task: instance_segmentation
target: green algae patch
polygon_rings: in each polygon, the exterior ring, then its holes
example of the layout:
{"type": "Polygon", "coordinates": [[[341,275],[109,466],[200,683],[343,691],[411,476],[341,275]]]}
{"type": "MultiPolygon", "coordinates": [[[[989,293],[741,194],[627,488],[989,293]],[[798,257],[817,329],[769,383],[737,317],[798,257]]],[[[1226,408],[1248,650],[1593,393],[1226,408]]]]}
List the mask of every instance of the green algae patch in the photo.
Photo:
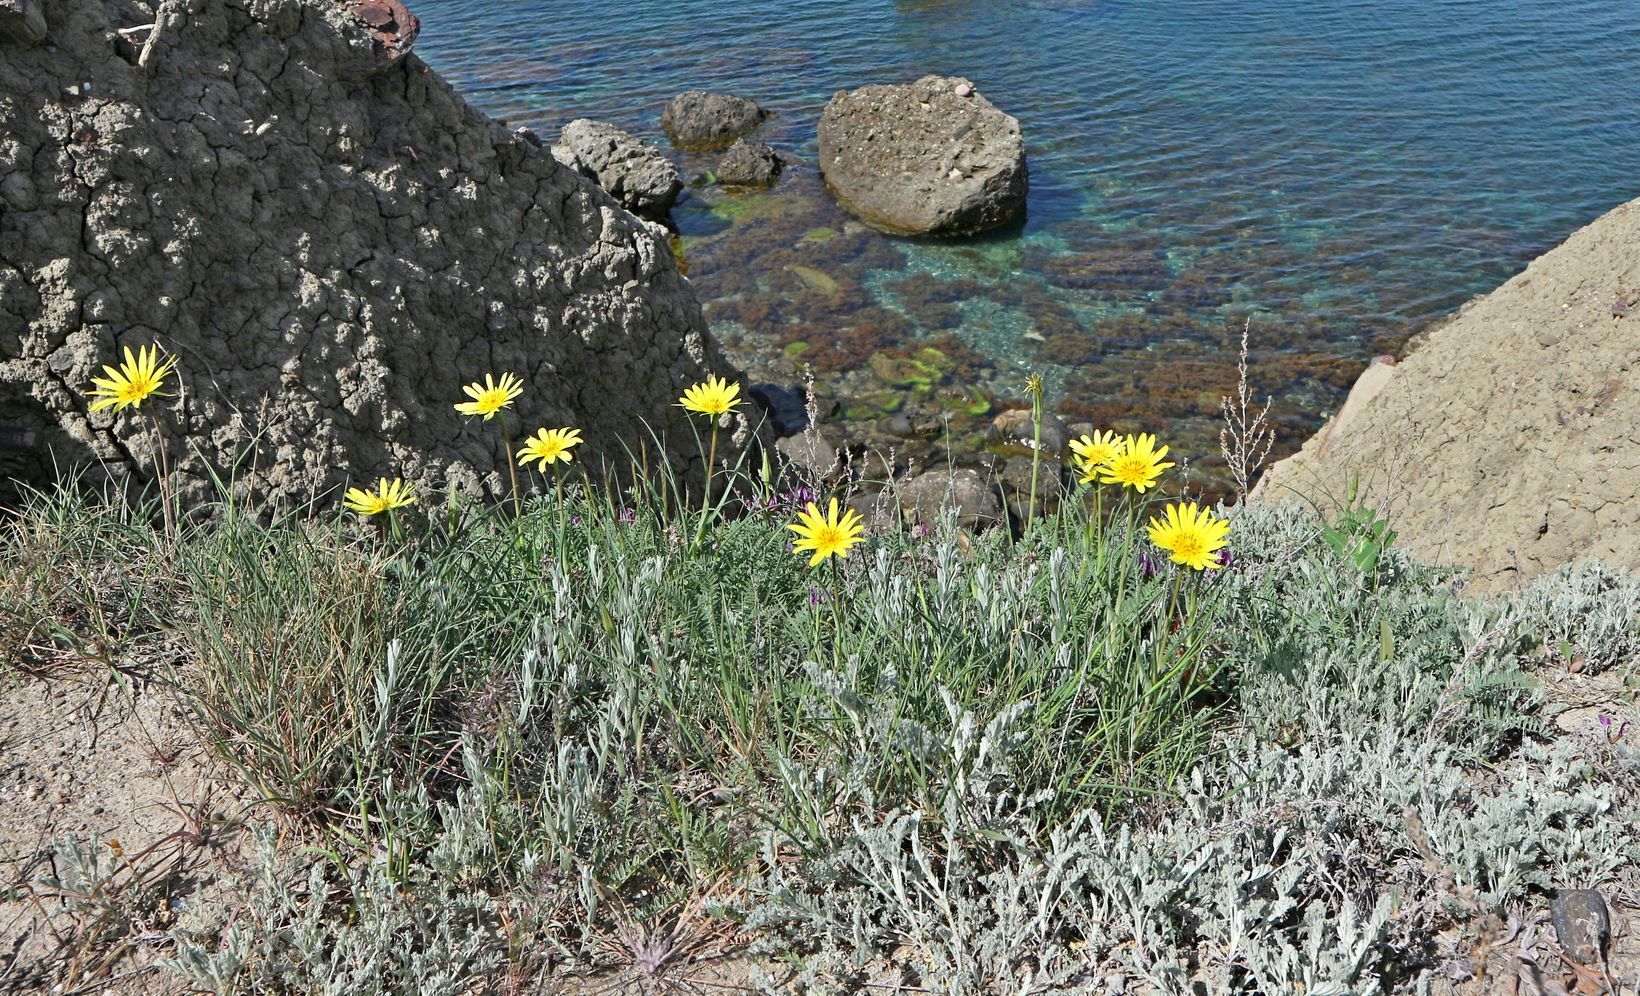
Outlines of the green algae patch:
{"type": "Polygon", "coordinates": [[[942,375],[941,371],[917,360],[881,352],[872,355],[869,362],[873,375],[882,382],[894,387],[928,390],[942,375]]]}
{"type": "MultiPolygon", "coordinates": [[[[942,408],[958,413],[978,417],[990,413],[995,404],[992,398],[982,389],[976,386],[950,388],[939,392],[936,399],[942,408]]],[[[984,441],[981,437],[979,448],[983,448],[984,441]]]]}

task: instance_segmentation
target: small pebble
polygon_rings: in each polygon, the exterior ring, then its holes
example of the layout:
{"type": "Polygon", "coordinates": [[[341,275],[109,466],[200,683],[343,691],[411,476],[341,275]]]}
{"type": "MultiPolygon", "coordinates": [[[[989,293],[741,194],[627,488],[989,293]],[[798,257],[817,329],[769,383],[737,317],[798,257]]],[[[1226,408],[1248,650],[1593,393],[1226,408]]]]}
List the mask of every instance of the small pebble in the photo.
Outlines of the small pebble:
{"type": "Polygon", "coordinates": [[[974,90],[967,84],[960,84],[954,90],[955,96],[964,98],[970,96],[974,90]]]}
{"type": "Polygon", "coordinates": [[[1599,964],[1602,952],[1610,935],[1610,919],[1607,906],[1600,892],[1592,889],[1557,890],[1551,904],[1551,920],[1559,942],[1569,958],[1582,965],[1591,966],[1599,964]]]}

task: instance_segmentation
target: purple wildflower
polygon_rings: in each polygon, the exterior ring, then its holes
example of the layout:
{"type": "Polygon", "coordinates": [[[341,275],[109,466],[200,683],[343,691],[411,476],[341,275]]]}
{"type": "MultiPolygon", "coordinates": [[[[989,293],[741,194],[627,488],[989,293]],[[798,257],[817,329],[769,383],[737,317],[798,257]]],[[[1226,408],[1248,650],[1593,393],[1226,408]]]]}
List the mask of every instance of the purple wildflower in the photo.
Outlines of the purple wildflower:
{"type": "Polygon", "coordinates": [[[617,521],[624,525],[628,525],[636,523],[638,517],[636,508],[624,507],[619,510],[617,517],[617,521]]]}
{"type": "Polygon", "coordinates": [[[1138,557],[1138,564],[1142,579],[1149,580],[1161,574],[1165,565],[1159,558],[1147,550],[1141,550],[1138,557]]]}

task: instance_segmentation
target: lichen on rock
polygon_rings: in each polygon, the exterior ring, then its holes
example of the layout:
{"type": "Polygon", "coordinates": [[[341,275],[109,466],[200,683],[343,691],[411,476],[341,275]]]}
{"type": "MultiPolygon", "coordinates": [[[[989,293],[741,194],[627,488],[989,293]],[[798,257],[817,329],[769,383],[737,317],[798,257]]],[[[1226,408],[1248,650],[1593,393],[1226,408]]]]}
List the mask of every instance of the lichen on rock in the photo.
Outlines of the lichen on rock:
{"type": "Polygon", "coordinates": [[[505,490],[507,458],[493,425],[471,424],[453,410],[462,382],[492,371],[518,373],[527,387],[513,414],[519,426],[576,424],[587,432],[582,460],[625,465],[626,449],[661,434],[677,467],[699,458],[675,400],[681,387],[710,373],[729,373],[664,242],[608,196],[532,143],[479,114],[412,53],[414,19],[398,0],[191,0],[154,5],[118,0],[80,0],[48,6],[51,46],[5,43],[0,56],[0,426],[42,430],[39,447],[0,451],[0,475],[38,476],[53,459],[102,467],[118,476],[152,468],[151,436],[140,414],[89,413],[84,390],[121,348],[155,342],[178,357],[182,389],[156,408],[178,458],[183,496],[208,495],[209,472],[232,476],[242,493],[303,502],[350,480],[389,474],[494,497],[505,490]]]}

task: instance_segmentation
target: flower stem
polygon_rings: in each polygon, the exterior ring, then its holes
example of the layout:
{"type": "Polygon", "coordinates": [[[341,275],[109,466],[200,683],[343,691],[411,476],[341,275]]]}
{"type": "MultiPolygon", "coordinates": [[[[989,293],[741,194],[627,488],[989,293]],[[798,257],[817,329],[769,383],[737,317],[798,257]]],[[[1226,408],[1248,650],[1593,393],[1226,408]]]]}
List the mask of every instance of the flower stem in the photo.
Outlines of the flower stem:
{"type": "Polygon", "coordinates": [[[1031,421],[1033,426],[1033,438],[1030,489],[1027,514],[1022,533],[1027,532],[1034,518],[1037,499],[1038,477],[1041,453],[1041,437],[1044,418],[1042,397],[1039,390],[1032,393],[1031,421]]]}
{"type": "Polygon", "coordinates": [[[831,602],[833,627],[832,642],[834,671],[841,672],[841,652],[842,632],[840,606],[842,591],[840,568],[837,557],[833,556],[831,560],[832,584],[831,602]]]}
{"type": "Polygon", "coordinates": [[[562,559],[564,555],[566,527],[566,511],[563,498],[562,477],[562,470],[558,463],[554,461],[553,466],[555,482],[555,508],[557,524],[557,549],[554,554],[555,559],[562,559]]]}
{"type": "Polygon", "coordinates": [[[705,475],[703,501],[693,549],[698,550],[703,541],[712,497],[712,485],[715,467],[715,456],[718,440],[719,424],[715,417],[712,426],[705,475]]]}
{"type": "Polygon", "coordinates": [[[516,471],[516,467],[513,448],[503,412],[498,411],[497,415],[504,444],[504,461],[508,467],[515,510],[515,517],[521,517],[522,512],[520,491],[516,471]]]}
{"type": "Polygon", "coordinates": [[[156,460],[165,534],[168,541],[174,541],[176,534],[175,512],[170,490],[170,473],[166,441],[157,418],[152,411],[147,411],[147,415],[155,440],[156,460]]]}

